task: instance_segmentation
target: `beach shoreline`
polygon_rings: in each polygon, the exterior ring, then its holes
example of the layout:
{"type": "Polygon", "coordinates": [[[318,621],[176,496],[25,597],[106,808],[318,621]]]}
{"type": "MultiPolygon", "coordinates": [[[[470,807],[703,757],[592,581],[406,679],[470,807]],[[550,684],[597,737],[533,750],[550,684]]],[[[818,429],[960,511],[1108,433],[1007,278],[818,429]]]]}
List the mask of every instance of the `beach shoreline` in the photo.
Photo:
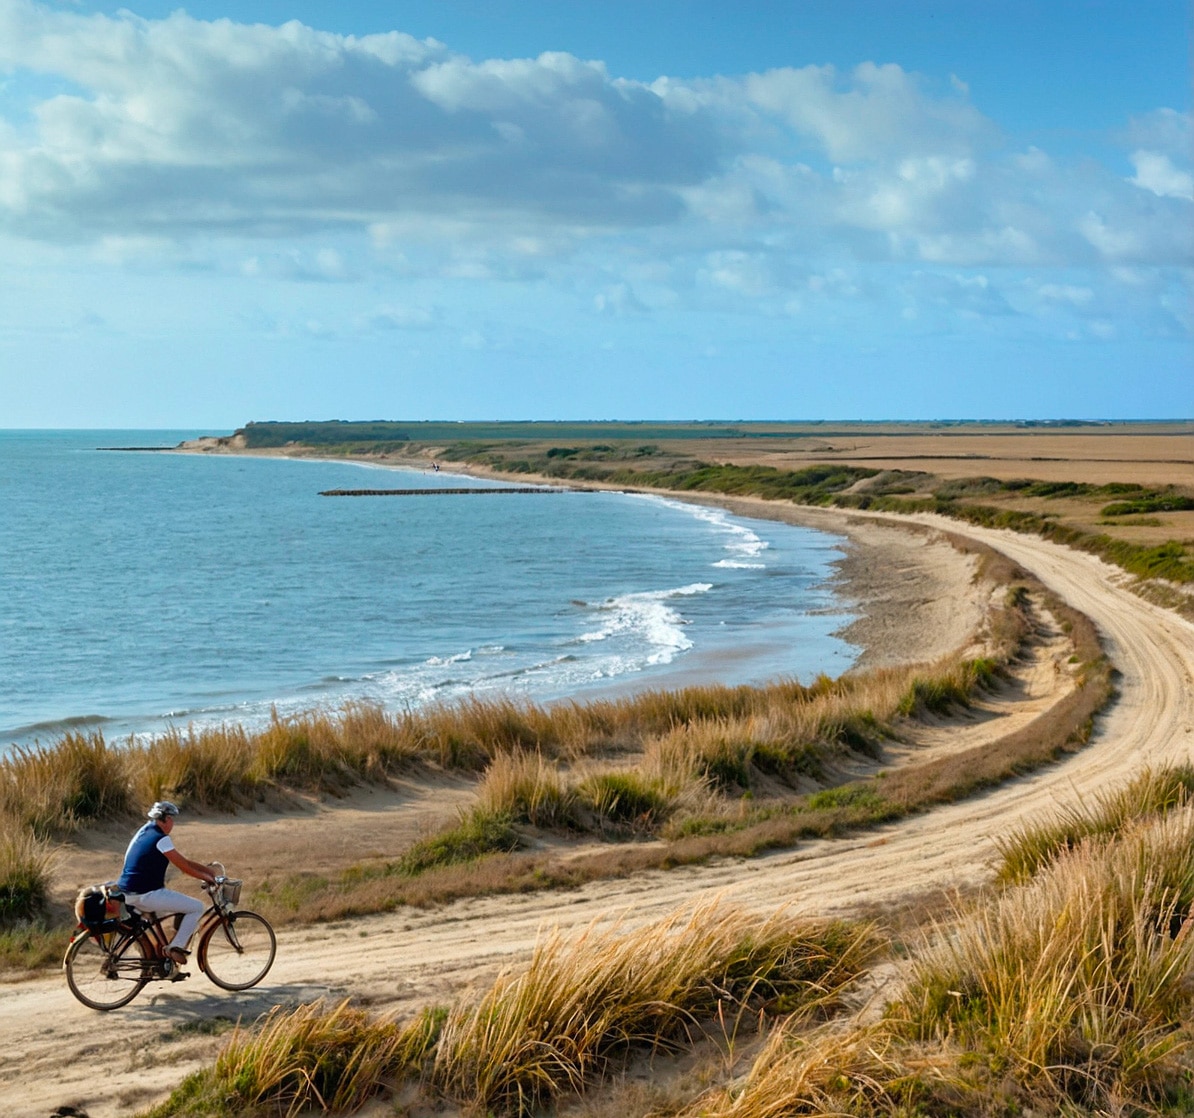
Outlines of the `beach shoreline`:
{"type": "MultiPolygon", "coordinates": [[[[845,609],[857,613],[856,619],[834,634],[862,650],[850,671],[868,670],[903,663],[932,661],[970,643],[984,616],[981,588],[975,583],[977,559],[956,549],[941,532],[907,520],[863,516],[844,510],[815,508],[760,498],[636,489],[683,503],[719,508],[737,516],[808,528],[843,538],[844,556],[834,563],[833,591],[845,609]]],[[[559,487],[559,480],[537,474],[512,476],[473,464],[467,465],[438,458],[383,455],[327,456],[305,447],[250,450],[239,437],[207,437],[179,444],[176,453],[355,462],[393,470],[431,470],[433,462],[441,475],[559,487]]],[[[627,492],[629,488],[588,481],[582,488],[627,492]]]]}

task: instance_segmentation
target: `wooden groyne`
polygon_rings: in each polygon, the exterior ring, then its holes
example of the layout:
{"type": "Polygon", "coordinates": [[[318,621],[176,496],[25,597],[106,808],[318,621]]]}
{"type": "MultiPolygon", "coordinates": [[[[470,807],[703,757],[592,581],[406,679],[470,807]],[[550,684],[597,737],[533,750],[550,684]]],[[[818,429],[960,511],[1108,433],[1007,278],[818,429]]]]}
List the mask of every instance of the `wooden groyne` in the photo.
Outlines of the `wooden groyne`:
{"type": "Polygon", "coordinates": [[[589,490],[566,488],[528,486],[526,487],[458,487],[403,489],[333,489],[319,492],[319,496],[338,497],[387,496],[463,495],[526,494],[559,494],[569,492],[584,492],[589,490]]]}

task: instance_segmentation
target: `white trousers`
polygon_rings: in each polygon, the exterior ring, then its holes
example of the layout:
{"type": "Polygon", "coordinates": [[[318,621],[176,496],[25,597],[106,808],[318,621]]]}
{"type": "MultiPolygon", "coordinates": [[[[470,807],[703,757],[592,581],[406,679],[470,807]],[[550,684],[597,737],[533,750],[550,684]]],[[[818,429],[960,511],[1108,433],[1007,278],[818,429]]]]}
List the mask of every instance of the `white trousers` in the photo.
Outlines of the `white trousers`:
{"type": "Polygon", "coordinates": [[[205,907],[202,901],[182,893],[163,888],[143,894],[126,893],[125,898],[127,903],[138,909],[159,915],[182,914],[182,919],[169,946],[185,949],[198,925],[205,907]]]}

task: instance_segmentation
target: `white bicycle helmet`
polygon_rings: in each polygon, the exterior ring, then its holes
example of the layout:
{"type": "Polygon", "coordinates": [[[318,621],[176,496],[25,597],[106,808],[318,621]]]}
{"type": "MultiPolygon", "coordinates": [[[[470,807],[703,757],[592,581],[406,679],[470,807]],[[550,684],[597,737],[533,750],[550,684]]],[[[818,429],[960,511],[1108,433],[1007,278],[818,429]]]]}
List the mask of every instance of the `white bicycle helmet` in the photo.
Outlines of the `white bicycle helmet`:
{"type": "Polygon", "coordinates": [[[159,820],[167,816],[176,816],[180,813],[177,805],[169,801],[157,801],[152,806],[147,813],[149,820],[159,820]]]}

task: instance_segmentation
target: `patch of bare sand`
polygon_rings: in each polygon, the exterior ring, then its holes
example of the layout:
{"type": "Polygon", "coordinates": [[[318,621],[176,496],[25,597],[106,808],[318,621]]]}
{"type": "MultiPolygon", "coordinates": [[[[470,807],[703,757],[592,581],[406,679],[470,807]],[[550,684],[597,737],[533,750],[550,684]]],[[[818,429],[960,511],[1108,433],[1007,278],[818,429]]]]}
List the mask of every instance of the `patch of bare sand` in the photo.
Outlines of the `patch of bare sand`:
{"type": "Polygon", "coordinates": [[[838,562],[837,592],[861,616],[837,635],[864,649],[856,665],[863,669],[937,659],[971,642],[984,617],[984,599],[975,582],[978,559],[954,549],[942,533],[913,522],[855,516],[753,497],[731,497],[684,494],[683,501],[720,507],[742,517],[777,521],[837,534],[846,538],[846,556],[838,562]]]}

